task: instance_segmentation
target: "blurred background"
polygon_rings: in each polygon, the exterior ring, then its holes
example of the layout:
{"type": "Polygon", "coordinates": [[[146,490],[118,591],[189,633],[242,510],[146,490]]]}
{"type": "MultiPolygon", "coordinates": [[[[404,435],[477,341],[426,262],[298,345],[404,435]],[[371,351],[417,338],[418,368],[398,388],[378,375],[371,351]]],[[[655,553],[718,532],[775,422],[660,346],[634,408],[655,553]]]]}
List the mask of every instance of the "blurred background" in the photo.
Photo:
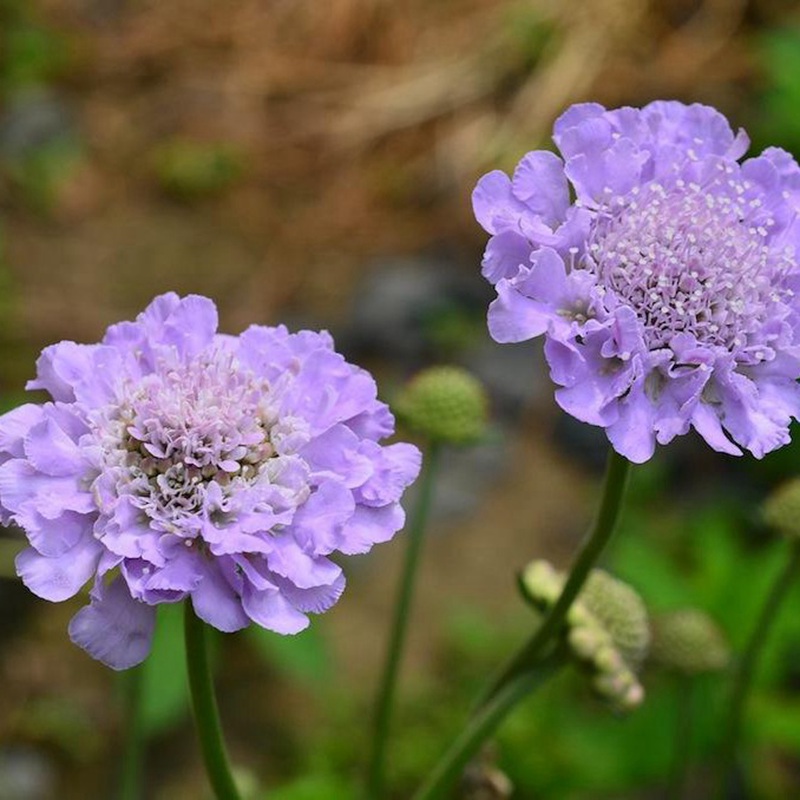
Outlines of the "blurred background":
{"type": "MultiPolygon", "coordinates": [[[[492,293],[478,275],[485,235],[471,217],[469,195],[479,175],[492,168],[511,168],[526,150],[548,146],[553,119],[570,103],[591,99],[612,106],[671,98],[712,104],[749,132],[757,150],[771,143],[800,154],[800,4],[784,0],[269,0],[0,0],[0,395],[4,409],[19,404],[40,348],[60,339],[95,342],[109,323],[134,317],[158,292],[204,293],[218,302],[224,331],[235,333],[252,323],[328,328],[347,357],[373,370],[387,402],[414,371],[430,363],[457,362],[481,377],[492,395],[493,432],[480,446],[449,454],[439,485],[404,675],[390,771],[397,798],[405,798],[463,722],[470,698],[533,625],[531,613],[517,597],[514,576],[529,559],[544,556],[566,565],[591,514],[605,452],[604,436],[559,414],[536,345],[498,346],[489,341],[483,317],[492,293]]],[[[294,640],[254,631],[224,639],[218,653],[220,700],[232,751],[247,780],[271,789],[274,800],[351,799],[365,754],[369,711],[404,541],[399,539],[345,565],[351,583],[339,605],[294,640]]],[[[636,471],[631,502],[609,564],[640,590],[655,611],[698,605],[716,617],[735,646],[745,638],[761,597],[785,553],[760,525],[753,509],[769,489],[798,470],[799,448],[786,448],[759,463],[723,457],[687,438],[636,471]]],[[[113,798],[123,743],[122,691],[115,676],[68,643],[65,624],[81,602],[45,605],[7,576],[0,586],[0,800],[113,798]]],[[[629,719],[615,718],[591,696],[578,674],[566,674],[513,715],[459,794],[465,798],[660,798],[674,752],[676,681],[654,668],[644,678],[649,701],[629,719]]],[[[740,798],[800,797],[800,597],[795,593],[780,619],[747,720],[748,772],[740,798]]],[[[179,612],[163,609],[155,653],[146,666],[147,799],[201,798],[205,789],[186,705],[179,612]]],[[[693,761],[686,797],[707,798],[725,685],[711,677],[698,680],[699,724],[690,743],[693,761]]],[[[2,575],[13,576],[14,532],[1,541],[2,575]]]]}

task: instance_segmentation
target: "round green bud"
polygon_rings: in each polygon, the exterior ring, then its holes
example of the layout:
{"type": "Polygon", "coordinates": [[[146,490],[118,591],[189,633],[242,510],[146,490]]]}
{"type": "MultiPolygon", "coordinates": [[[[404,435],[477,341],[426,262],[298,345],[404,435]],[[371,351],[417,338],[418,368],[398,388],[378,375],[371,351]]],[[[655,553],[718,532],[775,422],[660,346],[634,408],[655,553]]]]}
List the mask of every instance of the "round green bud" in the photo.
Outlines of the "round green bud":
{"type": "Polygon", "coordinates": [[[654,634],[652,652],[652,659],[666,668],[689,675],[725,670],[730,660],[730,649],[720,629],[708,615],[697,609],[683,609],[662,614],[654,622],[654,634]]]}
{"type": "Polygon", "coordinates": [[[617,711],[623,713],[635,710],[644,700],[645,693],[635,674],[624,667],[618,671],[597,674],[592,683],[594,690],[617,711]]]}
{"type": "Polygon", "coordinates": [[[609,638],[603,630],[592,626],[580,625],[582,626],[571,626],[568,635],[568,640],[570,648],[575,655],[579,658],[586,661],[595,660],[599,653],[603,649],[607,649],[609,644],[609,638]]]}
{"type": "Polygon", "coordinates": [[[650,631],[646,607],[638,594],[628,585],[614,578],[603,570],[593,570],[579,596],[578,600],[592,615],[610,636],[616,648],[630,667],[635,670],[643,660],[650,645],[650,631]]]}
{"type": "Polygon", "coordinates": [[[409,429],[433,442],[457,445],[464,445],[476,442],[485,434],[488,422],[488,397],[482,384],[466,370],[453,366],[430,367],[420,372],[406,385],[397,398],[395,408],[399,417],[409,429]]]}
{"type": "Polygon", "coordinates": [[[645,698],[645,691],[642,685],[637,681],[631,685],[621,698],[617,702],[617,709],[624,713],[631,712],[640,706],[643,702],[645,698]]]}
{"type": "Polygon", "coordinates": [[[628,669],[624,659],[618,650],[612,645],[607,644],[596,651],[593,660],[596,667],[599,671],[607,673],[617,672],[628,669]]]}
{"type": "Polygon", "coordinates": [[[563,576],[548,562],[544,560],[537,560],[527,564],[520,577],[520,586],[526,597],[540,610],[546,610],[555,603],[563,588],[563,576]]]}
{"type": "Polygon", "coordinates": [[[568,610],[566,618],[568,624],[573,627],[597,627],[597,622],[589,610],[581,602],[573,602],[568,610]]]}
{"type": "Polygon", "coordinates": [[[788,538],[800,538],[800,478],[795,478],[784,483],[771,493],[762,506],[762,514],[766,524],[788,538]]]}

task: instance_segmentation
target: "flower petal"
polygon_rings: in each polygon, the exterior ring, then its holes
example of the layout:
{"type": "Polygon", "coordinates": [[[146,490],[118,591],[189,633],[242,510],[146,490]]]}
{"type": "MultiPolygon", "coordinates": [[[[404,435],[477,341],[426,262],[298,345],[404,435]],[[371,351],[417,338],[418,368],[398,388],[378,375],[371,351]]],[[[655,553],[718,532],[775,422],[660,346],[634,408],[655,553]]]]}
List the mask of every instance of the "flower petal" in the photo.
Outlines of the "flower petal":
{"type": "Polygon", "coordinates": [[[119,575],[111,584],[104,588],[100,598],[93,598],[89,605],[81,609],[72,619],[69,625],[69,634],[72,641],[86,651],[89,655],[116,670],[128,669],[142,662],[150,652],[155,621],[155,608],[135,600],[131,596],[123,579],[119,575]]]}
{"type": "Polygon", "coordinates": [[[79,540],[74,546],[60,555],[51,557],[42,555],[32,548],[25,549],[16,557],[16,570],[25,585],[36,595],[46,600],[59,602],[74,596],[88,581],[96,571],[102,550],[98,543],[92,538],[79,540]]]}

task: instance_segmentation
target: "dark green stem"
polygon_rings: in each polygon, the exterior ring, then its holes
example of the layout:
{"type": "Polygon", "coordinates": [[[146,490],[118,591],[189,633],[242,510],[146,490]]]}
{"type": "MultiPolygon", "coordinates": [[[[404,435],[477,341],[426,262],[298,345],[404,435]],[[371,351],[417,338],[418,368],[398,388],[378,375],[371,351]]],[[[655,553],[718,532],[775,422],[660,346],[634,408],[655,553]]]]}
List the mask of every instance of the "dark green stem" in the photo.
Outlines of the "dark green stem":
{"type": "Polygon", "coordinates": [[[509,680],[479,709],[425,782],[413,797],[413,800],[435,800],[442,797],[457,782],[471,758],[491,735],[510,710],[531,692],[555,673],[566,661],[564,654],[559,650],[542,660],[532,669],[509,680]]]}
{"type": "Polygon", "coordinates": [[[780,607],[793,583],[800,567],[800,542],[793,541],[788,559],[774,581],[735,669],[727,722],[721,753],[720,768],[720,797],[724,799],[734,779],[734,770],[742,723],[744,706],[750,690],[758,660],[767,640],[771,628],[777,617],[780,607]]]}
{"type": "Polygon", "coordinates": [[[383,800],[383,790],[385,775],[386,751],[399,669],[409,621],[409,615],[426,523],[430,509],[439,457],[439,445],[431,444],[425,458],[419,484],[419,494],[409,526],[404,564],[394,609],[394,615],[382,677],[378,691],[373,722],[370,759],[367,776],[367,799],[372,800],[383,800]]]}
{"type": "Polygon", "coordinates": [[[676,717],[673,759],[666,791],[666,800],[681,800],[684,794],[691,757],[691,736],[693,728],[694,704],[694,677],[687,675],[682,675],[676,686],[676,717]]]}
{"type": "Polygon", "coordinates": [[[140,665],[125,672],[121,677],[124,699],[126,740],[121,771],[120,800],[142,800],[142,770],[145,742],[142,714],[142,693],[145,676],[144,667],[140,665]]]}
{"type": "Polygon", "coordinates": [[[185,634],[188,675],[197,732],[209,781],[215,793],[217,800],[240,800],[240,796],[235,784],[229,763],[222,734],[205,639],[205,624],[195,615],[190,601],[185,602],[185,634]]]}
{"type": "Polygon", "coordinates": [[[609,454],[601,503],[597,515],[569,574],[565,585],[559,598],[534,634],[510,660],[490,685],[479,701],[479,706],[485,704],[507,683],[531,668],[541,656],[544,649],[559,632],[568,611],[613,533],[620,511],[629,472],[630,462],[612,449],[609,454]]]}

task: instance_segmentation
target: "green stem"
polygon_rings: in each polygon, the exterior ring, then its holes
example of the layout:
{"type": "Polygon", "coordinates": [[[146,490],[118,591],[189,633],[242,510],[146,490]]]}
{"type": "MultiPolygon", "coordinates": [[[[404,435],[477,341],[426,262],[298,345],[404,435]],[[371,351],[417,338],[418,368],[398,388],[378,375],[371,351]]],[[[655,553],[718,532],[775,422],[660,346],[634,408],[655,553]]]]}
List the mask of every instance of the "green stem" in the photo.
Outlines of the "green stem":
{"type": "Polygon", "coordinates": [[[691,756],[691,735],[693,727],[695,683],[693,677],[687,675],[681,677],[676,686],[677,693],[676,704],[677,713],[676,720],[673,759],[666,794],[666,800],[681,800],[684,794],[691,756]]]}
{"type": "Polygon", "coordinates": [[[142,697],[145,674],[141,665],[126,671],[121,677],[123,686],[125,714],[126,737],[123,761],[121,768],[120,800],[142,800],[142,770],[145,741],[142,712],[142,697]]]}
{"type": "Polygon", "coordinates": [[[185,602],[185,634],[188,675],[197,732],[208,777],[216,796],[217,800],[240,800],[240,796],[235,784],[229,763],[222,734],[205,639],[205,624],[195,615],[190,601],[185,602]]]}
{"type": "Polygon", "coordinates": [[[569,574],[565,585],[559,598],[534,634],[512,657],[480,698],[479,707],[489,701],[504,685],[529,669],[536,662],[549,642],[558,634],[568,611],[613,533],[621,509],[621,505],[628,478],[630,462],[611,448],[608,459],[602,498],[598,513],[569,574]]]}
{"type": "Polygon", "coordinates": [[[525,673],[514,677],[502,685],[496,693],[479,709],[425,782],[413,797],[413,800],[434,800],[443,796],[460,777],[469,761],[513,707],[556,672],[567,660],[560,648],[525,673]]]}
{"type": "Polygon", "coordinates": [[[720,797],[724,798],[733,781],[736,757],[742,725],[744,706],[750,690],[758,659],[767,641],[771,626],[777,618],[779,609],[794,581],[800,567],[800,541],[792,542],[789,557],[773,583],[751,633],[734,673],[728,717],[720,762],[720,797]]]}
{"type": "Polygon", "coordinates": [[[419,494],[409,526],[404,565],[395,603],[393,620],[384,667],[376,701],[371,743],[372,747],[367,776],[366,795],[369,800],[382,800],[385,777],[386,751],[399,669],[409,621],[409,614],[427,518],[430,510],[439,458],[439,445],[431,444],[425,457],[419,485],[419,494]]]}

